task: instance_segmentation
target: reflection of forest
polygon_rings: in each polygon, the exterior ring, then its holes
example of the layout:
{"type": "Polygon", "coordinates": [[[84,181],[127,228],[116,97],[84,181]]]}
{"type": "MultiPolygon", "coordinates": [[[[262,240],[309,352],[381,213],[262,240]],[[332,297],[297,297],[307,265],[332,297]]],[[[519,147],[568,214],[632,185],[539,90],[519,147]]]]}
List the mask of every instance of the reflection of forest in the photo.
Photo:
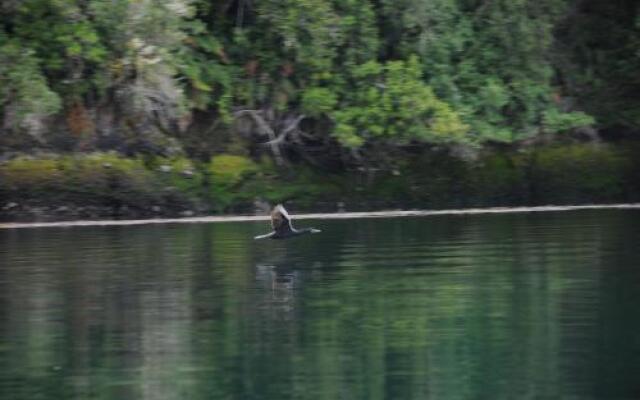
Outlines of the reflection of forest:
{"type": "Polygon", "coordinates": [[[323,222],[325,233],[311,238],[258,244],[250,239],[262,224],[227,224],[0,231],[0,398],[208,399],[213,398],[497,398],[622,397],[639,391],[635,379],[640,346],[632,336],[640,324],[628,318],[640,298],[636,250],[628,244],[640,240],[637,214],[625,212],[584,212],[535,215],[433,217],[323,222]]]}

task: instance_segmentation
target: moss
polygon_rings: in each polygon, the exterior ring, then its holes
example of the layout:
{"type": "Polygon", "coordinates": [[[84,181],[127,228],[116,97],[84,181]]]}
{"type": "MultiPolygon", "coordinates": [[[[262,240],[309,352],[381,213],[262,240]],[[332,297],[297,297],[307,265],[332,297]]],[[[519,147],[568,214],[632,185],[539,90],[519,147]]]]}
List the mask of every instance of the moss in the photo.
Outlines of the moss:
{"type": "Polygon", "coordinates": [[[171,197],[173,202],[184,203],[203,203],[207,197],[206,184],[206,176],[201,167],[187,158],[183,157],[174,157],[172,158],[155,158],[150,165],[155,175],[158,182],[162,187],[165,193],[171,197]]]}
{"type": "Polygon", "coordinates": [[[237,155],[222,154],[212,158],[209,164],[208,169],[214,183],[224,186],[232,186],[237,184],[248,175],[257,171],[258,167],[252,160],[246,157],[237,155]]]}
{"type": "Polygon", "coordinates": [[[65,177],[63,172],[59,166],[58,160],[53,158],[35,159],[28,157],[20,157],[9,161],[3,164],[0,170],[0,177],[4,187],[7,192],[21,192],[28,191],[35,195],[43,195],[52,190],[54,190],[61,185],[65,177]]]}
{"type": "Polygon", "coordinates": [[[474,196],[474,206],[505,206],[523,203],[527,196],[528,190],[526,182],[526,169],[523,164],[519,163],[509,154],[498,152],[492,152],[484,155],[469,168],[470,191],[474,196]]]}
{"type": "MultiPolygon", "coordinates": [[[[175,202],[176,193],[184,209],[192,204],[182,195],[186,186],[173,188],[169,186],[161,173],[150,170],[141,159],[123,157],[115,153],[93,153],[82,155],[48,156],[37,158],[21,157],[10,160],[0,165],[0,178],[3,183],[3,194],[9,201],[37,205],[97,205],[117,209],[123,206],[146,210],[156,205],[164,205],[168,202],[175,202]]],[[[176,183],[176,179],[169,179],[168,183],[176,183]]]]}
{"type": "Polygon", "coordinates": [[[532,147],[524,151],[502,150],[486,151],[473,160],[463,160],[443,151],[426,151],[398,161],[394,171],[379,171],[375,174],[348,172],[329,174],[301,164],[281,169],[268,159],[256,161],[242,156],[223,154],[214,157],[210,162],[199,164],[183,157],[126,158],[116,153],[96,153],[79,155],[20,157],[0,163],[0,207],[12,202],[33,207],[94,206],[105,208],[114,216],[124,208],[135,211],[133,215],[157,214],[172,215],[184,210],[203,212],[251,212],[255,198],[271,203],[288,202],[297,212],[312,210],[335,210],[337,202],[344,202],[349,210],[391,208],[436,208],[636,201],[640,200],[640,145],[574,144],[532,147]]]}
{"type": "Polygon", "coordinates": [[[114,153],[95,153],[84,156],[64,157],[59,160],[60,167],[65,170],[65,175],[67,182],[67,188],[76,196],[81,196],[88,200],[95,198],[101,199],[100,203],[112,204],[116,206],[123,205],[142,207],[150,201],[154,201],[158,196],[152,173],[147,170],[141,160],[124,158],[114,153]]]}
{"type": "Polygon", "coordinates": [[[213,158],[207,169],[211,177],[210,188],[213,209],[219,212],[231,211],[244,212],[252,210],[253,200],[260,199],[272,203],[288,202],[302,208],[311,208],[316,203],[326,201],[340,193],[339,177],[318,173],[305,166],[297,166],[293,168],[278,168],[268,158],[255,162],[242,156],[220,155],[213,158]]]}
{"type": "Polygon", "coordinates": [[[622,198],[625,191],[625,178],[626,172],[631,166],[631,160],[618,149],[612,146],[604,144],[571,144],[573,145],[553,146],[536,149],[533,155],[532,174],[531,179],[534,185],[535,201],[539,203],[555,202],[560,203],[602,202],[615,201],[622,198]]]}
{"type": "Polygon", "coordinates": [[[510,206],[523,205],[629,201],[640,198],[640,186],[637,178],[640,174],[639,158],[640,146],[616,146],[604,144],[574,143],[538,147],[522,151],[505,149],[486,150],[473,160],[464,160],[442,151],[426,152],[406,161],[403,167],[395,173],[380,173],[359,192],[349,193],[351,201],[366,202],[376,208],[388,207],[441,208],[489,206],[510,206]]]}
{"type": "Polygon", "coordinates": [[[319,202],[334,201],[341,191],[342,184],[339,177],[328,174],[321,174],[306,167],[300,167],[293,170],[288,170],[280,171],[273,169],[271,165],[266,165],[266,172],[260,176],[260,181],[253,182],[252,185],[248,185],[252,190],[256,197],[263,198],[271,203],[292,202],[304,208],[311,207],[314,203],[319,202]]]}
{"type": "Polygon", "coordinates": [[[251,200],[253,194],[242,188],[243,184],[248,178],[259,170],[258,165],[250,159],[246,157],[237,155],[222,154],[213,157],[206,167],[206,172],[209,178],[208,185],[211,204],[213,209],[219,212],[225,212],[231,205],[239,203],[246,203],[251,200]]]}

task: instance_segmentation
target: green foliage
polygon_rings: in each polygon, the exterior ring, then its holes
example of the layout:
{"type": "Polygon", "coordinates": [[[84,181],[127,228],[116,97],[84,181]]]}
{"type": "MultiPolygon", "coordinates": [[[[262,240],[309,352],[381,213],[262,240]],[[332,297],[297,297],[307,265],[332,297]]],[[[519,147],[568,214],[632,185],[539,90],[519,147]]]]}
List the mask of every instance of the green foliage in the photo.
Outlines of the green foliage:
{"type": "Polygon", "coordinates": [[[540,126],[545,113],[556,107],[552,99],[556,89],[552,87],[553,66],[550,61],[553,53],[553,29],[567,10],[567,2],[562,0],[518,1],[503,0],[487,2],[469,2],[454,0],[416,1],[383,1],[385,11],[388,15],[386,29],[393,42],[394,56],[406,57],[412,54],[418,54],[423,65],[424,78],[441,99],[455,108],[480,142],[489,141],[510,142],[533,136],[541,131],[540,126]]]}
{"type": "MultiPolygon", "coordinates": [[[[220,210],[235,202],[222,196],[265,172],[257,161],[267,147],[255,146],[269,129],[285,138],[280,153],[286,158],[310,159],[314,164],[367,165],[401,164],[385,160],[406,144],[465,145],[520,142],[542,133],[553,135],[596,124],[602,128],[621,126],[636,129],[640,124],[637,71],[640,66],[638,8],[632,0],[583,2],[559,0],[506,0],[484,1],[452,0],[284,0],[212,2],[208,0],[29,0],[3,2],[0,8],[0,124],[13,137],[42,128],[46,136],[26,136],[24,148],[37,141],[48,148],[87,151],[108,146],[133,153],[180,154],[180,146],[207,149],[195,152],[202,161],[214,154],[228,152],[227,143],[240,144],[239,154],[252,154],[255,160],[216,157],[207,166],[177,165],[188,161],[162,158],[172,171],[144,178],[199,198],[205,192],[220,199],[220,210]],[[257,129],[247,115],[259,115],[268,127],[257,129]],[[81,123],[74,133],[74,111],[81,110],[81,123]],[[312,152],[307,147],[328,145],[328,151],[312,152]],[[291,126],[304,115],[304,124],[291,126]]],[[[118,170],[126,182],[136,179],[118,170]]]]}
{"type": "Polygon", "coordinates": [[[328,114],[333,110],[337,103],[337,99],[336,95],[326,88],[318,87],[312,87],[305,90],[302,96],[302,111],[311,116],[318,116],[322,114],[328,114]]]}
{"type": "MultiPolygon", "coordinates": [[[[167,126],[185,112],[185,104],[182,89],[176,80],[180,56],[190,11],[190,0],[156,1],[140,2],[128,0],[105,1],[101,0],[26,0],[4,10],[0,19],[0,77],[8,94],[0,92],[0,99],[6,101],[7,96],[11,96],[11,103],[4,107],[4,117],[16,126],[27,116],[42,116],[60,111],[64,103],[67,114],[70,107],[79,104],[91,111],[100,106],[102,110],[119,107],[119,117],[133,116],[142,124],[151,121],[167,126]]],[[[122,123],[126,118],[116,118],[112,124],[122,123]]],[[[46,128],[61,129],[51,123],[46,128]]],[[[109,126],[108,129],[118,129],[122,126],[109,126]]],[[[74,134],[73,127],[66,127],[74,134]]]]}
{"type": "Polygon", "coordinates": [[[464,142],[470,140],[466,135],[468,128],[460,119],[458,114],[447,104],[437,98],[430,87],[424,84],[421,79],[421,67],[416,57],[411,57],[408,62],[398,61],[391,61],[384,65],[371,61],[354,68],[352,73],[357,82],[355,90],[345,100],[346,106],[335,112],[336,128],[334,134],[343,145],[349,147],[358,147],[367,141],[379,138],[401,144],[413,140],[432,142],[464,142]]]}
{"type": "Polygon", "coordinates": [[[179,49],[178,70],[187,80],[188,93],[190,106],[198,110],[206,110],[214,105],[224,123],[229,123],[231,119],[230,111],[233,93],[232,86],[235,68],[224,64],[226,56],[222,42],[212,35],[200,21],[193,21],[185,27],[189,37],[187,41],[188,45],[179,49]]]}
{"type": "Polygon", "coordinates": [[[52,114],[60,110],[61,104],[59,96],[51,90],[39,67],[40,63],[31,49],[23,47],[20,41],[8,39],[6,35],[0,33],[0,111],[8,111],[14,114],[13,118],[5,114],[7,125],[18,125],[31,116],[39,117],[52,114]]]}
{"type": "Polygon", "coordinates": [[[338,17],[332,9],[331,3],[324,0],[265,0],[256,4],[256,12],[260,22],[271,27],[263,32],[268,34],[274,40],[281,43],[281,59],[294,61],[300,67],[304,69],[300,72],[309,73],[330,70],[332,60],[335,56],[335,43],[334,32],[338,23],[338,17]]]}
{"type": "Polygon", "coordinates": [[[338,49],[338,56],[333,67],[337,74],[344,75],[344,67],[350,68],[350,67],[363,64],[368,61],[377,59],[383,41],[380,34],[378,21],[379,15],[376,14],[375,7],[375,3],[365,0],[349,0],[347,1],[338,1],[334,2],[335,12],[340,16],[337,27],[341,35],[335,35],[338,49]]]}
{"type": "Polygon", "coordinates": [[[44,73],[54,78],[53,87],[61,94],[72,96],[86,92],[96,80],[94,80],[104,69],[102,65],[106,60],[107,49],[101,41],[95,26],[83,10],[79,1],[73,0],[58,1],[44,0],[29,0],[23,2],[15,11],[13,17],[14,29],[13,38],[21,41],[23,45],[33,50],[35,54],[41,61],[40,67],[44,73]],[[96,74],[85,76],[83,71],[96,71],[96,74]]]}
{"type": "MultiPolygon", "coordinates": [[[[0,75],[5,103],[10,95],[19,120],[27,115],[46,115],[59,111],[62,103],[95,103],[126,99],[128,111],[161,119],[164,125],[191,110],[212,112],[228,126],[233,120],[232,110],[237,107],[275,109],[282,113],[306,113],[310,118],[305,123],[321,123],[327,115],[335,121],[332,133],[347,147],[357,147],[378,136],[394,141],[453,142],[513,141],[542,132],[559,132],[592,123],[587,114],[561,113],[552,100],[559,90],[551,85],[556,61],[564,68],[566,58],[554,58],[553,31],[559,26],[558,37],[566,41],[573,31],[561,24],[569,9],[565,0],[503,0],[477,4],[459,0],[411,0],[372,2],[365,0],[330,2],[324,0],[233,2],[223,6],[203,0],[186,0],[137,2],[129,0],[29,0],[5,7],[0,23],[5,29],[0,41],[0,75]],[[408,107],[416,107],[412,116],[408,107]]],[[[595,62],[595,74],[603,78],[593,83],[601,90],[616,70],[628,75],[638,61],[632,51],[638,39],[637,26],[627,23],[612,27],[612,34],[598,42],[601,48],[617,39],[625,43],[625,59],[617,63],[595,62]]],[[[619,17],[624,7],[606,6],[597,1],[597,8],[619,17]]],[[[585,29],[601,19],[590,14],[579,21],[585,29]]],[[[577,75],[576,86],[585,87],[588,73],[577,75]]],[[[585,59],[584,47],[574,49],[578,61],[585,59]]],[[[577,38],[585,42],[592,36],[585,34],[577,38]]],[[[626,118],[635,118],[630,110],[626,118]]]]}
{"type": "Polygon", "coordinates": [[[543,119],[544,130],[549,133],[560,133],[569,131],[578,128],[590,126],[595,123],[595,119],[591,116],[581,112],[562,113],[555,109],[544,112],[543,119]]]}
{"type": "Polygon", "coordinates": [[[565,82],[564,90],[590,114],[595,116],[601,125],[633,130],[635,133],[640,127],[640,82],[637,78],[637,72],[640,68],[640,11],[637,0],[623,0],[616,2],[604,0],[594,0],[587,3],[573,2],[573,10],[562,23],[558,25],[556,31],[557,51],[555,55],[558,76],[565,82]]]}

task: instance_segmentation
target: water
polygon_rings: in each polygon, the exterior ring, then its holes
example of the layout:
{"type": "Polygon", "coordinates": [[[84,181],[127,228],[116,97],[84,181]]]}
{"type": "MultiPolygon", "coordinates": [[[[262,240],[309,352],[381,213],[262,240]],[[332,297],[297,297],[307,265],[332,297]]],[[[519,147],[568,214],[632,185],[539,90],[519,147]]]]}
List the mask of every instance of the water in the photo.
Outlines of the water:
{"type": "Polygon", "coordinates": [[[267,230],[265,221],[206,224],[90,227],[0,230],[0,399],[473,399],[640,399],[640,250],[640,210],[584,210],[527,214],[434,216],[406,218],[299,221],[299,225],[320,227],[324,233],[285,241],[255,242],[250,238],[267,230]]]}

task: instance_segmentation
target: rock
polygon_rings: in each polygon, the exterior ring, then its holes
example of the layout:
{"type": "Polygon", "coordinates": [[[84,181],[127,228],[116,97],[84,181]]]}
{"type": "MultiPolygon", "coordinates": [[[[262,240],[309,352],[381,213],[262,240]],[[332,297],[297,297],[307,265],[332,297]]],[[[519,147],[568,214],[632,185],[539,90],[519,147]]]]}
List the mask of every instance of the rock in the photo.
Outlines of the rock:
{"type": "Polygon", "coordinates": [[[172,171],[172,167],[168,165],[161,165],[159,168],[160,171],[163,172],[167,173],[172,171]]]}

